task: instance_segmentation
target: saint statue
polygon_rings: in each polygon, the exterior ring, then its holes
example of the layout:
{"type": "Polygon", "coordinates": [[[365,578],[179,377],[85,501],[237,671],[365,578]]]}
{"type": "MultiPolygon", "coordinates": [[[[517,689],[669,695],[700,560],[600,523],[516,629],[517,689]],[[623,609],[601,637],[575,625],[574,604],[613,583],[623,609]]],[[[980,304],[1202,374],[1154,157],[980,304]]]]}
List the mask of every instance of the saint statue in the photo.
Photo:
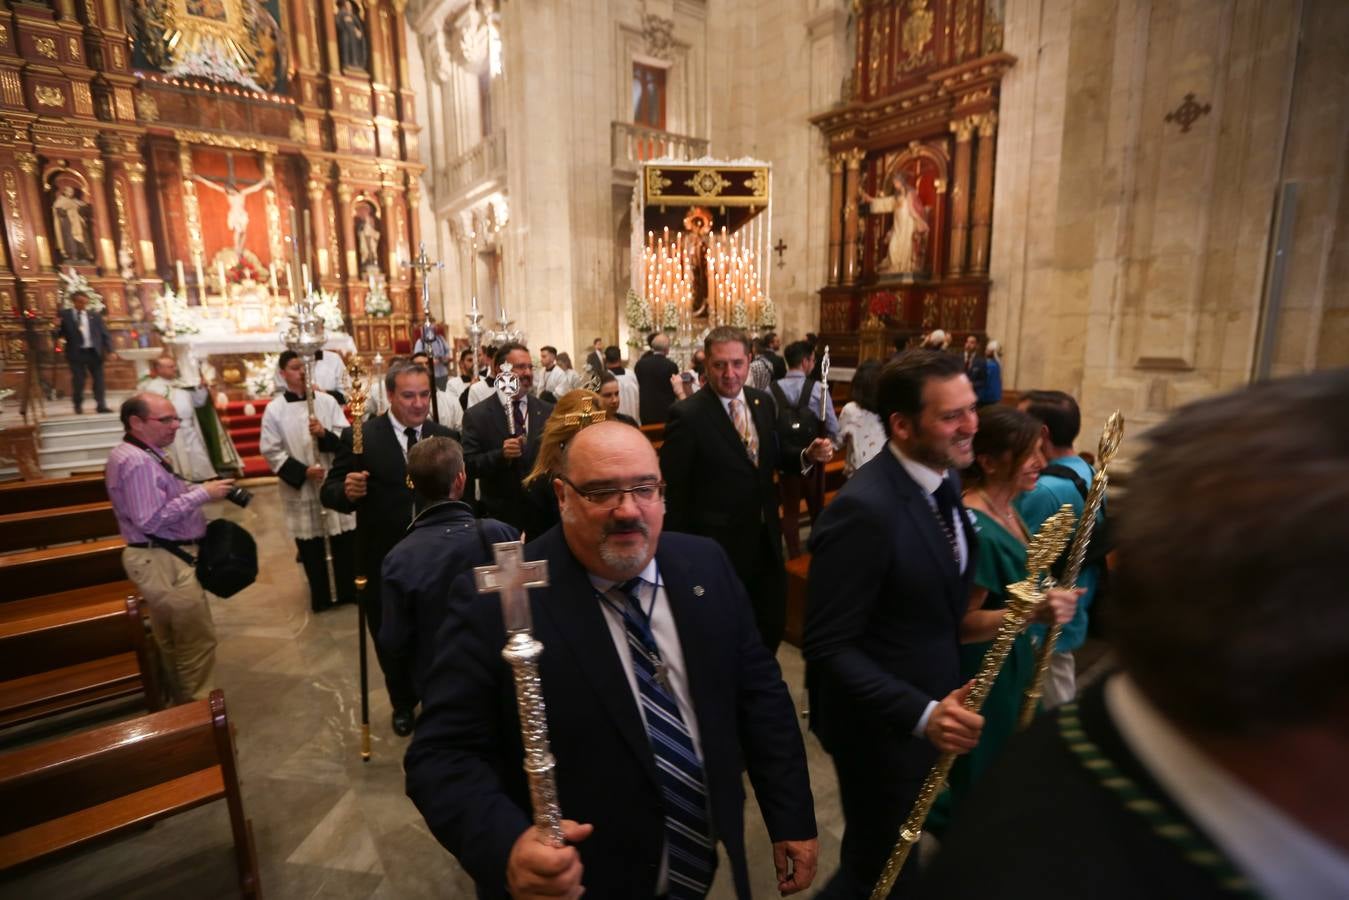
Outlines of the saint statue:
{"type": "Polygon", "coordinates": [[[373,216],[368,214],[356,216],[356,240],[358,257],[360,268],[364,270],[371,267],[379,270],[379,256],[380,230],[373,216]]]}
{"type": "Polygon", "coordinates": [[[336,26],[338,35],[339,55],[342,68],[349,68],[367,70],[368,63],[367,36],[360,9],[352,0],[338,0],[336,16],[336,26]]]}
{"type": "Polygon", "coordinates": [[[883,197],[873,197],[861,191],[862,200],[868,204],[870,214],[893,213],[892,227],[889,234],[887,255],[877,266],[878,273],[912,276],[921,270],[924,256],[916,248],[929,230],[926,212],[915,188],[911,186],[903,173],[896,170],[892,176],[893,194],[883,197]]]}
{"type": "Polygon", "coordinates": [[[237,256],[242,258],[249,221],[249,215],[246,208],[247,197],[270,184],[270,178],[257,182],[241,190],[237,188],[232,180],[224,186],[195,174],[191,177],[199,183],[225,195],[229,206],[226,223],[234,237],[234,249],[237,256]]]}
{"type": "Polygon", "coordinates": [[[55,226],[57,248],[63,263],[92,263],[94,259],[89,221],[90,205],[76,194],[75,186],[67,183],[60,186],[57,197],[52,203],[52,213],[55,226]]]}

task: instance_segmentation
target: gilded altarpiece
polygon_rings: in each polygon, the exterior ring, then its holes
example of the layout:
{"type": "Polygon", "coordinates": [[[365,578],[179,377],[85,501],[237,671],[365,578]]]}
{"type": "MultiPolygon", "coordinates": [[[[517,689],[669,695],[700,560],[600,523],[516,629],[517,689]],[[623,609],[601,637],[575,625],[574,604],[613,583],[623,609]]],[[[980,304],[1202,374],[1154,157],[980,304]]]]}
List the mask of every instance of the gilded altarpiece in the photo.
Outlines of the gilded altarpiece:
{"type": "Polygon", "coordinates": [[[984,332],[989,288],[988,272],[999,84],[1015,58],[1001,52],[1001,0],[860,0],[854,13],[855,55],[841,104],[812,120],[827,138],[830,181],[828,272],[820,291],[822,340],[830,343],[833,357],[844,364],[882,357],[937,327],[957,336],[984,332]]]}
{"type": "MultiPolygon", "coordinates": [[[[240,328],[264,328],[265,302],[287,305],[303,264],[313,284],[335,294],[360,351],[387,350],[408,331],[420,282],[403,261],[412,258],[420,238],[415,210],[421,167],[402,18],[407,0],[141,0],[135,4],[96,0],[26,0],[0,9],[0,319],[4,386],[24,383],[36,357],[43,389],[65,391],[69,375],[51,340],[64,275],[81,275],[102,297],[116,349],[160,344],[153,323],[156,303],[167,287],[186,294],[189,306],[238,306],[240,281],[261,310],[240,328]],[[387,290],[390,310],[367,315],[365,297],[376,281],[387,290]]],[[[115,362],[107,370],[110,387],[128,388],[135,378],[129,362],[115,362]]]]}

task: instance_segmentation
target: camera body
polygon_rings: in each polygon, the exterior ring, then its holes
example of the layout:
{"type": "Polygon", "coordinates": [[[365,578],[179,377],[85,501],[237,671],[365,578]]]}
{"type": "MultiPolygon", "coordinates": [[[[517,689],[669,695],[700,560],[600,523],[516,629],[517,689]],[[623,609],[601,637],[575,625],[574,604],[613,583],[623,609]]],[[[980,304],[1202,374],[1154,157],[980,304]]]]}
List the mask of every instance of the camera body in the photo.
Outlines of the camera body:
{"type": "Polygon", "coordinates": [[[252,493],[246,489],[237,485],[232,487],[225,498],[230,502],[241,508],[246,508],[253,498],[252,493]]]}

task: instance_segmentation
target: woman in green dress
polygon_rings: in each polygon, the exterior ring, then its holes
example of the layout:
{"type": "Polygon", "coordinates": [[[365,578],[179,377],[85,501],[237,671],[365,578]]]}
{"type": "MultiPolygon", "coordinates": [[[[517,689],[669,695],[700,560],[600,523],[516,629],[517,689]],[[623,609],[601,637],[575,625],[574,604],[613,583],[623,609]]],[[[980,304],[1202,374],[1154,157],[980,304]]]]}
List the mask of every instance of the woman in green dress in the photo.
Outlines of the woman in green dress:
{"type": "MultiPolygon", "coordinates": [[[[1011,504],[1020,493],[1033,489],[1045,462],[1040,446],[1041,423],[1012,407],[996,405],[979,409],[979,429],[973,440],[975,462],[962,474],[966,489],[963,498],[979,534],[979,551],[968,608],[961,627],[962,678],[974,678],[1005,614],[1006,586],[1026,578],[1026,553],[1030,535],[1011,504]]],[[[994,760],[1015,731],[1022,699],[1033,672],[1035,653],[1029,637],[1023,629],[981,709],[985,722],[978,747],[958,760],[950,774],[950,807],[955,809],[970,786],[994,760]]],[[[1051,590],[1034,615],[1037,621],[1063,623],[1072,618],[1080,591],[1051,590]]]]}

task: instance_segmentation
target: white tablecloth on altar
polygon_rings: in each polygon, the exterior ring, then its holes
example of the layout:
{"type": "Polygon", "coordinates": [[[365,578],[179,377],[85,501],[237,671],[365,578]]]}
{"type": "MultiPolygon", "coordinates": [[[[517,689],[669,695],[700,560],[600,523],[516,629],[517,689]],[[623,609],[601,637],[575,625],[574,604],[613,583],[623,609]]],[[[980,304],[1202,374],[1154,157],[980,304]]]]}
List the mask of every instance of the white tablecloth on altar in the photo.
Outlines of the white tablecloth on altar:
{"type": "MultiPolygon", "coordinates": [[[[197,372],[197,363],[214,354],[280,353],[287,348],[279,334],[261,332],[231,334],[219,333],[205,333],[179,336],[165,342],[178,360],[180,371],[197,372]]],[[[328,335],[323,348],[347,354],[356,350],[355,342],[350,335],[341,332],[328,335]]]]}

